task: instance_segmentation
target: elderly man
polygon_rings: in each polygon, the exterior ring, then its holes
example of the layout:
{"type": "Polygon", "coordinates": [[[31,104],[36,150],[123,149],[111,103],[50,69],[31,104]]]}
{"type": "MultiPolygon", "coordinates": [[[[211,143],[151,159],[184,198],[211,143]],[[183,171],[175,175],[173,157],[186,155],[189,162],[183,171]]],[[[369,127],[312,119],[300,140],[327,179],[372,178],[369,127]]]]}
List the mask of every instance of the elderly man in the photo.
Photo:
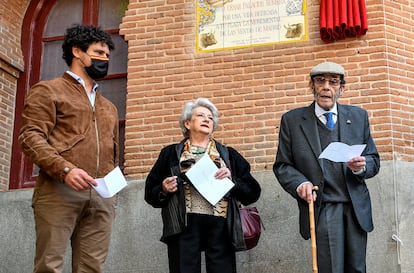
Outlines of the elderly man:
{"type": "Polygon", "coordinates": [[[380,166],[380,161],[378,153],[370,132],[368,116],[366,111],[356,106],[338,104],[338,100],[345,90],[345,71],[341,65],[331,62],[322,62],[311,69],[309,86],[314,95],[314,102],[309,106],[292,110],[283,115],[281,119],[278,149],[273,170],[281,186],[298,201],[300,212],[300,233],[305,240],[310,238],[308,203],[314,200],[316,205],[315,210],[316,235],[318,267],[320,273],[341,273],[366,272],[366,256],[367,232],[373,231],[373,225],[370,196],[365,180],[374,176],[378,173],[380,166]],[[336,162],[318,158],[321,153],[331,142],[341,142],[349,145],[367,144],[361,156],[357,156],[346,162],[336,162]],[[311,189],[317,185],[319,189],[316,193],[311,189]]]}

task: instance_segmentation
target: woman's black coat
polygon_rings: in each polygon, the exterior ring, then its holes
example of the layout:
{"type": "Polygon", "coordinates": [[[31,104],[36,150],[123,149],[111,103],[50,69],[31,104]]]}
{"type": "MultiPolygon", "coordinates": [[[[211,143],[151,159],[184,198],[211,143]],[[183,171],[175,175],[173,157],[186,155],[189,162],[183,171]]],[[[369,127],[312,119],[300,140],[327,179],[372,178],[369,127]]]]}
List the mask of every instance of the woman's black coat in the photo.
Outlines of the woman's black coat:
{"type": "MultiPolygon", "coordinates": [[[[170,145],[162,149],[157,160],[146,179],[145,190],[145,201],[149,204],[156,208],[162,208],[163,230],[161,241],[166,242],[169,236],[182,232],[186,225],[186,213],[183,184],[183,177],[177,173],[174,174],[178,176],[177,180],[178,184],[178,191],[167,196],[161,193],[162,189],[162,183],[165,178],[173,175],[174,170],[178,169],[179,161],[186,138],[179,143],[170,145]]],[[[244,205],[248,205],[257,201],[261,192],[261,188],[258,182],[250,173],[250,164],[235,149],[222,145],[216,141],[216,146],[222,158],[231,171],[232,175],[232,181],[236,184],[229,192],[228,197],[235,199],[244,205]]]]}

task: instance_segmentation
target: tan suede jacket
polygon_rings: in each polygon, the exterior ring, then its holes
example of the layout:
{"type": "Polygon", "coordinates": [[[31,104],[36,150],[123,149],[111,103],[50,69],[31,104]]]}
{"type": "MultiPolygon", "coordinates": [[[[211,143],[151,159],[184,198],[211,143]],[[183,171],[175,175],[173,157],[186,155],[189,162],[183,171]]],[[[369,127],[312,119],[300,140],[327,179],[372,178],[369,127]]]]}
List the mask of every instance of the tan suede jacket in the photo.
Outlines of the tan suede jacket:
{"type": "Polygon", "coordinates": [[[62,77],[47,81],[41,81],[33,86],[26,98],[23,114],[23,122],[18,140],[24,154],[40,168],[40,177],[45,180],[62,182],[68,170],[77,167],[81,168],[94,178],[103,177],[115,167],[118,163],[118,116],[116,107],[108,100],[97,92],[94,108],[91,104],[83,86],[72,77],[66,73],[62,77]]]}

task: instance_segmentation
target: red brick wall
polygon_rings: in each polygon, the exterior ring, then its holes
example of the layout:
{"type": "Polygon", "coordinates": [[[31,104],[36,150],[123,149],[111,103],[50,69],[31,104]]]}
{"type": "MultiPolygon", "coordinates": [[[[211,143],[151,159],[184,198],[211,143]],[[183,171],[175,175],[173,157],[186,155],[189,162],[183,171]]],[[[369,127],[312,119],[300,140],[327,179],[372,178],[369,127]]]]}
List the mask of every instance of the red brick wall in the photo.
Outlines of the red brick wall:
{"type": "Polygon", "coordinates": [[[206,97],[212,100],[220,111],[220,126],[214,135],[218,140],[235,147],[248,159],[255,171],[271,170],[276,152],[278,128],[281,115],[289,109],[306,105],[312,101],[312,93],[308,90],[309,70],[317,63],[327,60],[342,63],[347,73],[347,90],[339,101],[344,104],[355,104],[369,111],[372,132],[383,160],[391,160],[394,154],[401,159],[410,161],[414,160],[413,141],[413,118],[403,116],[403,112],[412,115],[413,85],[413,1],[401,2],[371,0],[366,1],[369,21],[369,30],[365,36],[343,40],[328,44],[319,39],[319,0],[308,1],[309,40],[305,42],[273,45],[207,53],[195,53],[195,0],[176,1],[131,1],[121,27],[121,32],[129,43],[128,90],[126,133],[126,173],[132,176],[145,177],[162,147],[181,138],[178,120],[184,102],[199,97],[206,97]]]}
{"type": "MultiPolygon", "coordinates": [[[[214,135],[219,141],[235,147],[250,161],[255,171],[270,170],[276,153],[278,128],[281,115],[289,109],[309,104],[313,97],[307,88],[309,68],[322,61],[330,60],[342,63],[347,71],[347,90],[339,102],[356,104],[369,111],[373,135],[384,160],[395,160],[414,161],[413,138],[413,51],[413,27],[414,1],[399,2],[391,1],[366,0],[369,23],[369,29],[367,35],[326,44],[319,39],[319,0],[309,0],[307,5],[309,40],[305,42],[273,45],[207,53],[195,53],[195,0],[165,1],[131,1],[120,29],[129,44],[128,91],[126,133],[126,172],[131,176],[141,178],[145,176],[163,146],[181,139],[178,118],[184,102],[202,96],[211,99],[220,110],[220,126],[214,135]]],[[[9,164],[2,164],[10,161],[11,129],[13,125],[14,105],[17,77],[23,66],[20,44],[20,28],[28,0],[12,2],[0,0],[0,8],[3,12],[0,18],[0,38],[2,42],[0,49],[0,95],[2,106],[0,117],[1,127],[7,129],[0,132],[0,190],[7,183],[9,164]]]]}
{"type": "Polygon", "coordinates": [[[387,107],[387,111],[390,117],[390,123],[379,119],[378,127],[390,126],[391,135],[384,138],[384,144],[391,141],[392,149],[385,145],[384,151],[392,152],[396,160],[409,161],[413,161],[414,157],[414,87],[414,47],[413,43],[414,35],[414,27],[413,18],[414,10],[413,1],[400,2],[388,1],[384,4],[385,11],[384,28],[384,33],[382,36],[386,43],[388,80],[382,88],[389,93],[389,99],[387,107]]]}
{"type": "Polygon", "coordinates": [[[17,80],[19,73],[23,68],[23,62],[20,42],[21,24],[27,1],[0,1],[0,90],[0,154],[0,190],[8,190],[9,180],[12,142],[14,119],[14,113],[15,97],[17,86],[17,80]]]}
{"type": "Polygon", "coordinates": [[[21,32],[21,27],[24,14],[29,1],[27,0],[23,0],[9,1],[1,0],[0,3],[0,39],[1,43],[0,50],[0,58],[11,66],[21,70],[23,69],[23,60],[22,56],[20,36],[21,32]]]}
{"type": "Polygon", "coordinates": [[[0,129],[1,127],[0,134],[0,191],[8,189],[8,182],[10,170],[11,154],[12,137],[13,129],[15,94],[16,86],[16,80],[15,75],[8,73],[14,71],[9,66],[0,59],[0,129]]]}

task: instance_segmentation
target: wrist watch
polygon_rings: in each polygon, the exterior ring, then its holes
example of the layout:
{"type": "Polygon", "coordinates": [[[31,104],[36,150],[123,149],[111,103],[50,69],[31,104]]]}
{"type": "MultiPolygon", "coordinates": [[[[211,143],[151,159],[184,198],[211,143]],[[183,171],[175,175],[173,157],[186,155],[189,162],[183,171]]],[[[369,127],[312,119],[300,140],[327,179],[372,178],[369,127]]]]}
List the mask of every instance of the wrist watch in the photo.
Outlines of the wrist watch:
{"type": "Polygon", "coordinates": [[[64,180],[65,176],[73,169],[77,167],[75,166],[71,167],[65,166],[67,167],[64,167],[62,175],[62,180],[64,180]]]}
{"type": "Polygon", "coordinates": [[[73,169],[77,167],[76,166],[70,167],[67,166],[63,168],[62,178],[61,179],[64,184],[65,182],[65,178],[68,173],[73,169]]]}
{"type": "Polygon", "coordinates": [[[69,173],[71,170],[71,168],[67,167],[66,166],[63,170],[65,174],[65,175],[69,173]]]}

